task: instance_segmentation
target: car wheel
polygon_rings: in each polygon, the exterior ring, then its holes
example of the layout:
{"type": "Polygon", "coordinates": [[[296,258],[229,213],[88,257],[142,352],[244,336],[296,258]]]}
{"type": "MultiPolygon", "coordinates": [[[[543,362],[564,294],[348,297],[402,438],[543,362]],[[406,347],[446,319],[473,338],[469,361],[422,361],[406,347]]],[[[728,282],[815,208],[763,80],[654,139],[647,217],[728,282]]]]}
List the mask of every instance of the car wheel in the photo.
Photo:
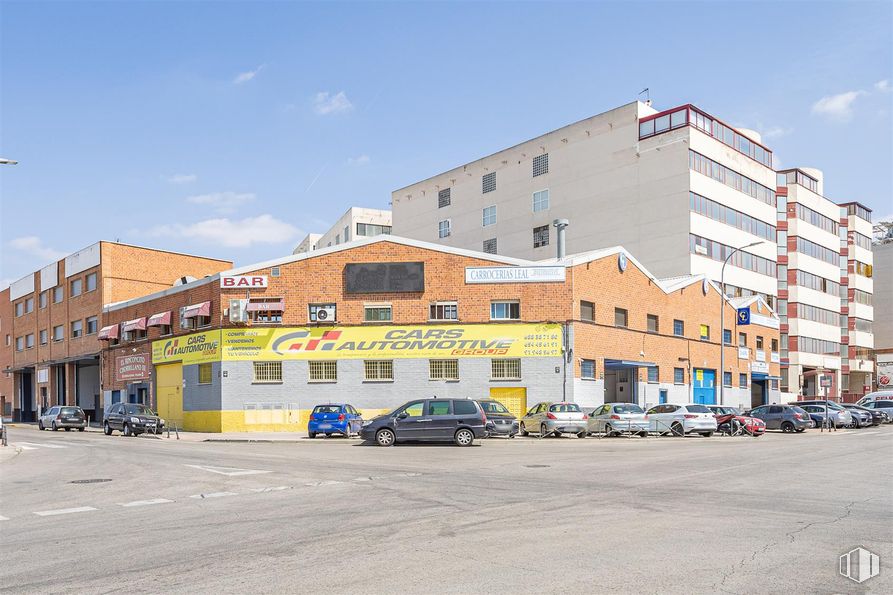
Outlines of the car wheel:
{"type": "Polygon", "coordinates": [[[642,431],[638,433],[639,438],[640,437],[644,437],[642,438],[648,437],[648,432],[646,431],[642,431]]]}
{"type": "Polygon", "coordinates": [[[540,429],[540,438],[544,438],[548,436],[549,434],[546,430],[546,426],[545,424],[541,424],[540,429]]]}
{"type": "Polygon", "coordinates": [[[713,433],[714,432],[701,432],[700,435],[707,438],[712,437],[713,433]]]}
{"type": "Polygon", "coordinates": [[[510,439],[514,439],[516,435],[517,434],[509,434],[508,438],[510,439]]]}
{"type": "Polygon", "coordinates": [[[133,432],[130,425],[128,424],[124,424],[123,429],[123,434],[127,437],[131,437],[133,436],[133,432]]]}
{"type": "Polygon", "coordinates": [[[785,422],[781,424],[781,428],[782,432],[786,433],[790,433],[794,431],[794,427],[792,423],[788,421],[785,422]]]}
{"type": "Polygon", "coordinates": [[[679,422],[674,422],[671,426],[671,433],[675,436],[680,437],[684,437],[685,433],[684,428],[679,422]]]}
{"type": "Polygon", "coordinates": [[[588,432],[587,431],[584,431],[577,433],[577,437],[580,438],[586,438],[588,434],[588,432]]]}
{"type": "Polygon", "coordinates": [[[525,436],[525,437],[529,435],[528,431],[527,431],[524,423],[522,422],[520,426],[519,432],[521,436],[525,436]]]}
{"type": "Polygon", "coordinates": [[[67,427],[63,429],[67,432],[71,431],[71,428],[69,427],[67,427]]]}
{"type": "Polygon", "coordinates": [[[794,430],[797,433],[801,433],[805,431],[805,428],[798,428],[794,430]]]}
{"type": "Polygon", "coordinates": [[[454,437],[454,441],[456,445],[461,446],[471,446],[474,440],[474,435],[472,431],[466,428],[461,428],[455,433],[454,437]]]}
{"type": "Polygon", "coordinates": [[[612,426],[610,425],[612,424],[606,424],[605,426],[604,433],[606,437],[610,437],[614,435],[614,431],[612,426]]]}
{"type": "Polygon", "coordinates": [[[389,428],[383,428],[377,431],[375,437],[377,445],[384,447],[388,447],[393,445],[396,437],[394,431],[389,428]]]}
{"type": "Polygon", "coordinates": [[[107,421],[105,421],[103,426],[103,430],[104,434],[108,436],[112,435],[112,430],[107,421]]]}
{"type": "Polygon", "coordinates": [[[80,432],[84,432],[85,430],[85,428],[78,428],[79,433],[80,432]]]}
{"type": "Polygon", "coordinates": [[[53,421],[52,424],[52,431],[58,431],[58,429],[57,425],[55,421],[53,421]]]}
{"type": "Polygon", "coordinates": [[[316,437],[316,433],[314,432],[308,432],[308,437],[309,439],[313,439],[316,437]]]}
{"type": "Polygon", "coordinates": [[[41,420],[39,420],[38,423],[38,428],[40,431],[44,431],[45,429],[41,420]]]}

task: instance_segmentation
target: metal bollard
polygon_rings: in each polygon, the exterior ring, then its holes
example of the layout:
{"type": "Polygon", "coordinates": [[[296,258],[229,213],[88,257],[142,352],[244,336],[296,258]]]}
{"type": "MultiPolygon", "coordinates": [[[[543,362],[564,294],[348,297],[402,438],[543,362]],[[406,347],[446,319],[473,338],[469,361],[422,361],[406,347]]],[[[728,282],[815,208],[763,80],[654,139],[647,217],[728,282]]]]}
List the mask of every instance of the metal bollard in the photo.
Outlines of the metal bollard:
{"type": "Polygon", "coordinates": [[[177,440],[180,440],[178,429],[178,427],[179,426],[175,425],[175,429],[176,437],[177,440]]]}
{"type": "Polygon", "coordinates": [[[1,442],[3,447],[8,446],[7,430],[7,426],[3,425],[0,429],[0,434],[2,434],[2,437],[0,437],[0,444],[1,442]]]}

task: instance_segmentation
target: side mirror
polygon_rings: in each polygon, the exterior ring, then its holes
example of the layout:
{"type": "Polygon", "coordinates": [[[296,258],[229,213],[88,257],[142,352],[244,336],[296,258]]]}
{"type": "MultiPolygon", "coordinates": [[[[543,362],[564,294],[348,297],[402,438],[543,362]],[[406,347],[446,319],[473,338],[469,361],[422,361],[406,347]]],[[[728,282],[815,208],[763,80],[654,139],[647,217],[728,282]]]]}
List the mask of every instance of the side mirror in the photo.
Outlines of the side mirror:
{"type": "Polygon", "coordinates": [[[404,419],[408,418],[408,413],[404,412],[402,412],[397,415],[397,419],[404,419]]]}

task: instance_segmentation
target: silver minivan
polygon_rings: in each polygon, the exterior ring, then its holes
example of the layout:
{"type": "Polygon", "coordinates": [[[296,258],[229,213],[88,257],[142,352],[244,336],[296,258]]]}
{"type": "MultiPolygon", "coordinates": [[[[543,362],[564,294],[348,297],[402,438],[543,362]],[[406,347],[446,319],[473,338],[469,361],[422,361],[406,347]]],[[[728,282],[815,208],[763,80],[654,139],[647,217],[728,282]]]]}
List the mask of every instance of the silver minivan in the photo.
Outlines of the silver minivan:
{"type": "Polygon", "coordinates": [[[86,416],[84,411],[80,407],[74,406],[54,406],[46,410],[38,419],[38,428],[41,430],[51,429],[55,431],[62,428],[69,432],[72,428],[82,432],[86,429],[86,416]]]}

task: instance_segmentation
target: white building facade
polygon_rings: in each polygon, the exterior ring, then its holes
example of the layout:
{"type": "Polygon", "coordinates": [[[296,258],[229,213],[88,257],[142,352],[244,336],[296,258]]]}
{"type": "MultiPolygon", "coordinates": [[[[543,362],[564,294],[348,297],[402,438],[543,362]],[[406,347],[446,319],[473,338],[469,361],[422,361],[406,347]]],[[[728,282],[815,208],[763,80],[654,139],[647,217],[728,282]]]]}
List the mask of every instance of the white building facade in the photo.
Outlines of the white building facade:
{"type": "Polygon", "coordinates": [[[292,254],[298,254],[312,251],[317,249],[339,245],[357,239],[391,233],[392,223],[391,211],[359,207],[350,207],[336,222],[329,230],[322,234],[312,233],[307,235],[295,249],[292,254]]]}

